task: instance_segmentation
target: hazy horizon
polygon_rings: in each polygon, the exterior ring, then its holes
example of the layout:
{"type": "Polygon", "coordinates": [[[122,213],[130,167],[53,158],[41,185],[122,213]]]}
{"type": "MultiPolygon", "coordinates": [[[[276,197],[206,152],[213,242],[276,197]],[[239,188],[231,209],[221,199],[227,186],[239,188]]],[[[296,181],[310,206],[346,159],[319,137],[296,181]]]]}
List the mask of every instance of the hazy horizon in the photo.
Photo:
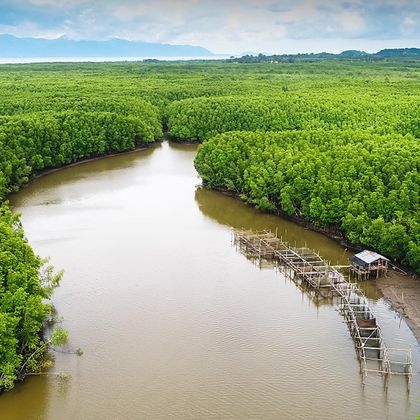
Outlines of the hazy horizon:
{"type": "Polygon", "coordinates": [[[345,50],[362,50],[368,52],[375,52],[385,48],[419,47],[420,43],[420,2],[404,0],[350,0],[344,1],[320,0],[277,1],[273,0],[214,1],[204,0],[172,1],[166,0],[123,0],[116,2],[104,0],[4,0],[0,4],[0,34],[8,34],[20,37],[52,39],[63,37],[74,40],[108,40],[114,38],[155,43],[201,46],[216,54],[227,54],[238,55],[248,51],[282,54],[325,51],[335,53],[345,50]]]}

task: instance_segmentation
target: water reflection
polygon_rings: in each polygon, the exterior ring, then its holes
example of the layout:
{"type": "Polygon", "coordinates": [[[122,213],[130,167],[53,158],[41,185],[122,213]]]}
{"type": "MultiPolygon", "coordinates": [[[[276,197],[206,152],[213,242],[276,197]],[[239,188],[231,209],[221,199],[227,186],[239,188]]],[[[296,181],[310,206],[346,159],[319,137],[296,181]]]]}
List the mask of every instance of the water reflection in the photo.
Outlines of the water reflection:
{"type": "Polygon", "coordinates": [[[28,418],[28,413],[30,413],[30,419],[48,419],[49,392],[48,391],[51,385],[50,380],[44,376],[33,376],[21,383],[18,383],[12,391],[0,395],[0,419],[11,420],[20,420],[28,418]],[[32,391],[28,396],[27,389],[31,388],[32,391]],[[23,402],[19,404],[15,402],[19,400],[23,402]]]}
{"type": "MultiPolygon", "coordinates": [[[[355,413],[364,413],[366,418],[410,418],[417,412],[415,395],[406,396],[404,383],[392,382],[388,396],[383,393],[381,378],[371,377],[367,393],[361,388],[358,364],[349,332],[332,305],[313,304],[310,296],[281,274],[271,269],[259,270],[230,246],[230,226],[277,230],[290,242],[314,248],[333,263],[345,264],[348,255],[342,247],[326,237],[270,215],[263,214],[234,199],[196,187],[199,182],[193,164],[196,146],[163,143],[148,150],[73,167],[37,180],[13,197],[13,204],[22,214],[26,233],[38,254],[51,256],[54,266],[65,269],[65,277],[54,297],[54,302],[68,329],[72,348],[83,347],[83,357],[57,355],[55,370],[71,373],[72,380],[63,388],[52,378],[34,378],[0,398],[0,419],[113,419],[117,418],[178,419],[206,419],[353,418],[355,413]]],[[[387,318],[386,331],[393,337],[411,338],[404,324],[399,331],[392,312],[379,300],[377,309],[387,318]]],[[[419,375],[414,378],[412,390],[419,393],[419,375]]]]}
{"type": "Polygon", "coordinates": [[[70,201],[76,197],[83,197],[92,191],[92,183],[94,183],[97,189],[105,188],[110,189],[117,189],[126,188],[138,181],[130,175],[129,169],[135,167],[140,161],[147,166],[153,153],[161,147],[161,143],[157,143],[144,150],[99,159],[83,162],[76,165],[67,167],[32,180],[23,190],[18,193],[10,195],[10,201],[15,208],[26,206],[27,202],[32,206],[56,206],[66,201],[70,201]],[[123,182],[117,184],[113,181],[117,180],[123,182]]]}
{"type": "MultiPolygon", "coordinates": [[[[249,229],[256,231],[267,229],[276,232],[292,245],[300,247],[307,247],[315,250],[327,260],[336,265],[348,265],[348,259],[353,253],[341,246],[335,241],[321,234],[302,227],[287,220],[261,212],[237,199],[218,192],[213,191],[200,186],[196,190],[195,199],[202,213],[217,223],[231,227],[249,229]]],[[[399,315],[390,308],[390,304],[382,299],[382,294],[377,288],[374,280],[358,282],[365,295],[371,302],[376,316],[383,328],[386,341],[390,347],[414,348],[414,359],[418,360],[420,354],[416,339],[409,330],[407,324],[401,319],[399,315]]],[[[278,269],[280,274],[294,284],[300,291],[317,308],[324,306],[331,307],[335,306],[337,300],[327,296],[322,296],[294,277],[293,273],[283,267],[276,268],[271,262],[263,262],[261,269],[278,269]]],[[[341,270],[345,275],[349,274],[346,269],[341,270]]],[[[419,380],[418,373],[415,381],[419,380]]],[[[406,278],[401,277],[401,282],[406,278]]]]}
{"type": "Polygon", "coordinates": [[[306,246],[315,250],[326,259],[335,265],[344,265],[348,264],[348,258],[353,254],[337,244],[337,242],[323,235],[305,228],[285,219],[272,215],[261,212],[250,206],[245,204],[239,200],[204,188],[200,187],[196,189],[195,199],[202,213],[221,224],[237,228],[242,228],[256,230],[269,230],[276,232],[291,244],[300,247],[306,246]]]}
{"type": "MultiPolygon", "coordinates": [[[[273,232],[277,231],[279,236],[294,246],[301,247],[306,247],[313,249],[333,265],[344,266],[349,265],[349,258],[353,253],[333,240],[324,235],[301,226],[288,220],[261,212],[237,199],[228,196],[202,187],[197,187],[195,195],[195,199],[202,213],[213,220],[223,225],[235,228],[242,228],[255,230],[255,231],[268,229],[273,232]]],[[[381,299],[382,295],[373,281],[359,282],[361,288],[369,299],[376,300],[381,299]]],[[[341,270],[347,276],[348,272],[345,268],[341,270]]]]}

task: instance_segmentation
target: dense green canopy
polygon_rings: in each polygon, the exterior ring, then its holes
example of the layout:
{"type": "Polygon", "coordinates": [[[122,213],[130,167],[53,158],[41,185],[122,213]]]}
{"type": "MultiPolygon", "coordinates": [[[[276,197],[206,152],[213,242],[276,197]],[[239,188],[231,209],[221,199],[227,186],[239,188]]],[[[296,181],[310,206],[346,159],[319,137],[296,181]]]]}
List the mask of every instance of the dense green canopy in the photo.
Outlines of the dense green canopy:
{"type": "Polygon", "coordinates": [[[272,211],[278,208],[290,215],[300,216],[322,226],[338,226],[352,243],[372,247],[392,258],[402,261],[420,271],[420,177],[418,172],[420,164],[420,143],[411,136],[392,135],[382,136],[361,131],[302,130],[276,133],[232,132],[216,136],[201,145],[195,163],[197,169],[204,182],[213,187],[224,188],[237,193],[260,209],[272,211]]]}
{"type": "Polygon", "coordinates": [[[411,98],[396,102],[389,99],[379,99],[374,102],[369,102],[364,99],[351,98],[341,99],[335,95],[328,96],[324,98],[285,94],[278,97],[249,97],[245,96],[197,98],[183,100],[171,104],[168,111],[169,118],[168,122],[170,133],[173,137],[190,140],[204,140],[220,133],[237,130],[254,130],[270,131],[324,129],[361,129],[382,134],[394,132],[404,134],[410,133],[420,138],[420,102],[411,98]]]}
{"type": "Polygon", "coordinates": [[[51,309],[48,304],[43,303],[43,299],[49,297],[50,290],[48,285],[42,283],[40,272],[43,263],[34,253],[23,237],[23,232],[18,219],[7,208],[3,207],[0,210],[0,362],[0,390],[11,388],[15,380],[29,372],[35,371],[39,368],[46,346],[41,336],[41,331],[45,317],[49,314],[51,309]]]}
{"type": "Polygon", "coordinates": [[[94,97],[90,98],[56,97],[42,100],[26,95],[5,98],[0,104],[1,115],[0,120],[0,391],[12,388],[15,381],[41,369],[45,362],[44,356],[48,346],[42,334],[44,322],[52,307],[46,302],[60,276],[54,277],[49,269],[44,269],[43,263],[34,253],[26,241],[18,218],[12,214],[5,203],[1,204],[8,193],[18,190],[33,175],[43,170],[58,167],[90,157],[130,150],[162,138],[162,124],[158,108],[143,100],[128,97],[124,102],[121,98],[94,97]]]}
{"type": "Polygon", "coordinates": [[[155,124],[151,124],[136,115],[126,115],[112,112],[60,111],[50,111],[4,117],[0,117],[0,175],[0,194],[7,193],[20,187],[23,183],[27,182],[30,175],[44,169],[59,167],[82,159],[114,152],[119,152],[133,149],[137,146],[152,142],[162,135],[161,126],[157,124],[158,120],[155,114],[155,124]]]}
{"type": "Polygon", "coordinates": [[[419,198],[420,78],[419,61],[373,63],[344,61],[310,63],[246,64],[211,62],[179,63],[61,63],[0,66],[0,390],[11,388],[15,380],[40,368],[47,345],[42,336],[43,323],[51,308],[45,302],[58,278],[46,271],[25,240],[18,218],[11,213],[4,202],[8,193],[17,190],[37,173],[87,158],[129,150],[161,138],[164,127],[168,127],[171,136],[180,140],[207,140],[200,148],[195,165],[204,181],[210,186],[228,188],[261,209],[272,211],[276,209],[308,219],[317,224],[338,227],[351,242],[372,247],[419,270],[420,265],[419,198]]]}

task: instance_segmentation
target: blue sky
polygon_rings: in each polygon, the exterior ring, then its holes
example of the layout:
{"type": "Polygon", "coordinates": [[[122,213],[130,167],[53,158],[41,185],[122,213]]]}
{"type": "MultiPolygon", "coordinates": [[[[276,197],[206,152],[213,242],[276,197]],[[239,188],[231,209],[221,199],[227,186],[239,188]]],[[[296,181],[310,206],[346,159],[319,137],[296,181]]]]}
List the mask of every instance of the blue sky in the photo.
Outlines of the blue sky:
{"type": "Polygon", "coordinates": [[[63,36],[73,39],[107,39],[115,37],[126,39],[154,42],[200,45],[216,53],[236,54],[248,51],[279,53],[328,51],[337,52],[347,49],[361,49],[367,51],[376,51],[383,48],[404,47],[420,47],[420,0],[298,0],[292,1],[270,0],[59,0],[0,0],[0,32],[21,36],[52,38],[63,36]]]}

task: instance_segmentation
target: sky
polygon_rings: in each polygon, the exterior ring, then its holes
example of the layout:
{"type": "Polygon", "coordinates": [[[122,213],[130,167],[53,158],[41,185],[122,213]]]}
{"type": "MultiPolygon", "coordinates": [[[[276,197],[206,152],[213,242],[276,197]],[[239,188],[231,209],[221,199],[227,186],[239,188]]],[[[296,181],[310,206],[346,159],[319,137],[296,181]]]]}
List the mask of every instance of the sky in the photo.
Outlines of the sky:
{"type": "Polygon", "coordinates": [[[72,39],[104,40],[114,38],[152,42],[198,45],[207,48],[217,54],[239,54],[250,51],[273,53],[322,52],[339,52],[349,49],[357,49],[372,52],[385,48],[420,47],[420,0],[239,0],[40,0],[0,0],[0,34],[10,34],[20,37],[55,38],[63,36],[72,39]]]}

